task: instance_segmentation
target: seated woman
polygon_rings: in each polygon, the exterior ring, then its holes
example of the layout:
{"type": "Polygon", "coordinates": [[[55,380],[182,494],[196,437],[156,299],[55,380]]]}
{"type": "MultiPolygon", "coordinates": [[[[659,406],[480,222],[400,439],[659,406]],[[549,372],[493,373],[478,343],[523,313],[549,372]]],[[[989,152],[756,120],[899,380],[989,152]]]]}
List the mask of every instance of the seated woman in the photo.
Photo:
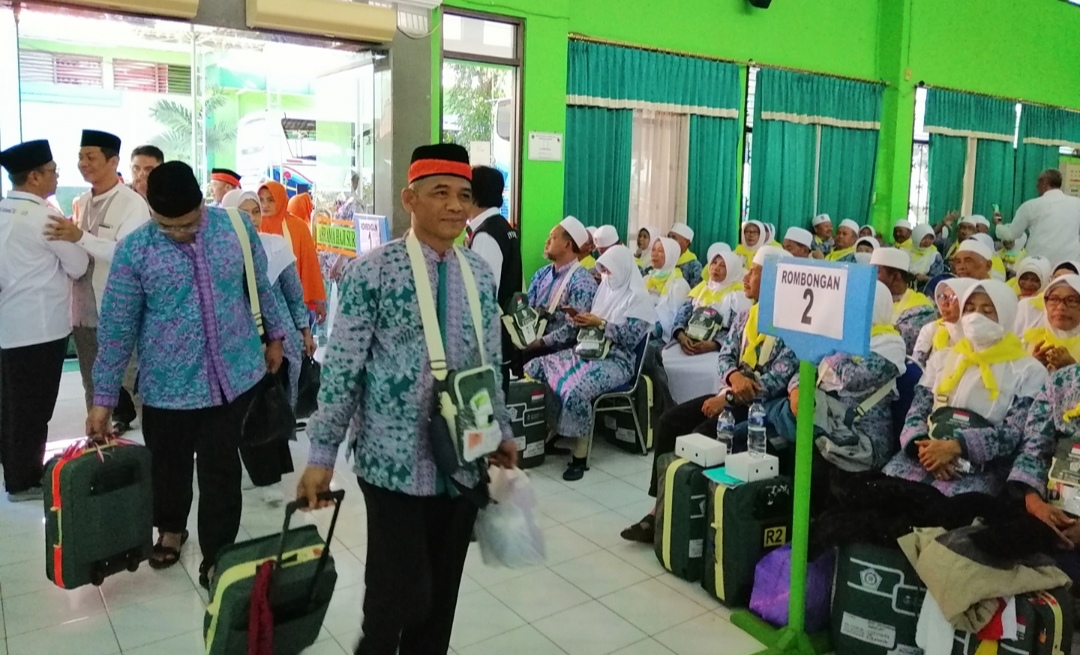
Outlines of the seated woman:
{"type": "Polygon", "coordinates": [[[736,316],[750,308],[751,302],[744,294],[742,278],[745,274],[740,257],[729,250],[725,251],[726,245],[718,243],[710,247],[708,254],[709,260],[708,277],[692,290],[676,316],[673,332],[674,341],[666,346],[662,354],[663,364],[668,382],[668,391],[673,401],[678,404],[699,396],[702,388],[717,388],[719,384],[718,351],[736,316]],[[691,330],[691,319],[700,319],[702,308],[709,308],[716,312],[713,326],[697,323],[691,330]],[[709,339],[697,332],[698,329],[716,330],[709,339]]]}
{"type": "Polygon", "coordinates": [[[1022,234],[1018,239],[1011,241],[1001,240],[1001,247],[996,254],[1003,262],[1006,268],[1007,276],[1011,279],[1017,275],[1017,266],[1028,256],[1025,249],[1027,238],[1027,234],[1022,234]]]}
{"type": "Polygon", "coordinates": [[[659,327],[658,338],[665,344],[671,340],[676,316],[691,291],[690,287],[677,266],[681,248],[677,242],[667,237],[661,237],[654,242],[651,252],[652,271],[644,277],[646,290],[655,303],[659,327]]]}
{"type": "Polygon", "coordinates": [[[639,230],[636,242],[637,248],[634,254],[635,262],[642,274],[648,273],[651,269],[651,252],[653,245],[661,235],[660,231],[650,227],[644,227],[639,230]]]}
{"type": "Polygon", "coordinates": [[[568,481],[580,480],[584,475],[592,427],[592,402],[598,396],[628,383],[635,373],[635,348],[652,330],[657,321],[655,309],[637,269],[631,250],[618,244],[606,252],[596,261],[602,278],[589,313],[571,313],[573,324],[580,328],[592,328],[604,336],[610,345],[609,351],[601,359],[583,359],[577,348],[565,350],[535,359],[524,365],[527,377],[546,383],[552,392],[548,394],[549,422],[557,436],[578,439],[573,456],[562,478],[568,481]]]}
{"type": "Polygon", "coordinates": [[[1014,455],[1021,442],[1029,406],[1048,378],[1047,370],[1024,350],[1019,338],[1007,329],[1013,324],[1017,303],[1015,294],[1002,282],[990,280],[976,282],[961,296],[962,316],[960,324],[964,338],[950,349],[937,352],[929,360],[923,377],[916,389],[900,438],[901,449],[885,467],[884,473],[889,476],[932,485],[948,497],[971,491],[995,496],[1002,491],[1014,455]],[[959,411],[967,416],[954,416],[959,411]]]}
{"type": "MultiPolygon", "coordinates": [[[[892,323],[892,294],[883,283],[878,282],[874,305],[869,356],[865,358],[842,354],[833,354],[822,359],[818,366],[817,383],[817,401],[819,409],[828,400],[828,418],[820,422],[815,416],[815,443],[824,459],[841,470],[849,472],[880,470],[896,452],[891,405],[896,396],[895,380],[906,371],[906,347],[903,339],[892,323]],[[846,416],[856,416],[850,426],[846,424],[846,416]]],[[[773,406],[770,419],[779,435],[794,444],[796,439],[796,417],[799,400],[798,375],[794,375],[788,385],[789,403],[773,406]]]]}
{"type": "MultiPolygon", "coordinates": [[[[1014,331],[1019,335],[1023,335],[1028,329],[1041,327],[1044,321],[1045,305],[1042,293],[1038,293],[1033,296],[1021,299],[1019,303],[1014,331]]],[[[1065,261],[1052,268],[1048,283],[1065,275],[1080,273],[1080,262],[1074,261],[1065,261]]]]}
{"type": "Polygon", "coordinates": [[[933,227],[927,224],[921,224],[914,227],[912,241],[912,257],[911,272],[915,277],[918,284],[917,288],[921,289],[930,279],[945,272],[944,262],[935,244],[935,233],[933,227]]]}
{"type": "Polygon", "coordinates": [[[1041,294],[1050,280],[1051,271],[1049,261],[1041,257],[1024,257],[1013,269],[1014,277],[1006,282],[1015,291],[1019,299],[1031,298],[1041,294]]]}
{"type": "Polygon", "coordinates": [[[855,262],[862,264],[870,264],[871,258],[874,251],[879,247],[879,243],[876,237],[860,237],[855,244],[855,251],[853,255],[855,262]]]}
{"type": "Polygon", "coordinates": [[[748,269],[753,259],[754,255],[761,246],[765,245],[763,238],[765,232],[765,228],[764,224],[756,220],[752,220],[745,223],[742,228],[741,235],[741,240],[734,252],[742,258],[742,267],[748,269]]]}
{"type": "Polygon", "coordinates": [[[1076,364],[1080,359],[1080,275],[1070,274],[1056,278],[1043,292],[1044,316],[1042,325],[1026,330],[1023,335],[1023,343],[1030,353],[1051,372],[1076,364]]]}
{"type": "Polygon", "coordinates": [[[951,278],[940,282],[935,289],[935,301],[941,318],[922,326],[914,347],[912,357],[921,367],[925,367],[930,356],[936,352],[950,348],[963,338],[959,322],[961,316],[960,311],[959,298],[976,281],[969,278],[951,278]]]}
{"type": "Polygon", "coordinates": [[[876,229],[870,225],[863,225],[859,231],[859,237],[861,238],[868,237],[873,238],[876,242],[878,237],[876,229]]]}

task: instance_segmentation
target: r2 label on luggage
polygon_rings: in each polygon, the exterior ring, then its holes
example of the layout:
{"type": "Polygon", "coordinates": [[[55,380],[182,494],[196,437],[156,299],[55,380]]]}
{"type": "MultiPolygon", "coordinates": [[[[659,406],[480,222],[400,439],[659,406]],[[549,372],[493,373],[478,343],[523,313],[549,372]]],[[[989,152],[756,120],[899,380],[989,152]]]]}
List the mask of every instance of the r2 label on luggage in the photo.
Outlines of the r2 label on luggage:
{"type": "Polygon", "coordinates": [[[766,528],[764,531],[763,548],[769,548],[783,546],[787,541],[787,530],[786,526],[777,526],[779,527],[766,528]]]}

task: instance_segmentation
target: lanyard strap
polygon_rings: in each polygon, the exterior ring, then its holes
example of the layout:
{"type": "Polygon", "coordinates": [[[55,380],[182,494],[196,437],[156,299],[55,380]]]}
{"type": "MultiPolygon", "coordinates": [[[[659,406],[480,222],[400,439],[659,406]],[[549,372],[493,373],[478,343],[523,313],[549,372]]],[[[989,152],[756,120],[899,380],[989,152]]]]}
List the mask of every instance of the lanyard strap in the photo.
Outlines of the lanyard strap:
{"type": "Polygon", "coordinates": [[[243,254],[246,284],[251,312],[255,322],[259,336],[263,337],[265,333],[263,322],[251,247],[250,241],[244,220],[236,209],[231,208],[226,210],[238,239],[243,254]]]}
{"type": "MultiPolygon", "coordinates": [[[[448,371],[445,350],[439,325],[440,325],[425,259],[419,242],[414,233],[410,232],[405,241],[414,279],[419,307],[433,375],[440,382],[446,379],[448,371]]],[[[471,268],[461,249],[455,246],[454,250],[460,266],[473,322],[482,364],[486,363],[480,302],[475,279],[471,268]]]]}
{"type": "MultiPolygon", "coordinates": [[[[573,274],[580,266],[580,261],[574,261],[569,268],[564,274],[564,278],[560,282],[557,287],[553,289],[552,295],[549,298],[547,306],[547,312],[552,315],[555,311],[573,274]]],[[[552,274],[554,279],[556,272],[554,264],[552,266],[552,274]]]]}
{"type": "Polygon", "coordinates": [[[287,215],[282,218],[282,234],[284,238],[287,242],[289,246],[290,250],[295,252],[293,249],[293,243],[287,220],[286,219],[287,215]]]}

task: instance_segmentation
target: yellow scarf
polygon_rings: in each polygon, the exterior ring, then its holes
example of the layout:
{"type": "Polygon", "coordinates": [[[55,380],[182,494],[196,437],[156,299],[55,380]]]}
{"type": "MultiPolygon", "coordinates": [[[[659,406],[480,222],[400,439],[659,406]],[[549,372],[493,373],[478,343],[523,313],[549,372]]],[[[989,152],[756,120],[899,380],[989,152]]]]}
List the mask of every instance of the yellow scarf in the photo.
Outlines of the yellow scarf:
{"type": "Polygon", "coordinates": [[[580,260],[581,267],[587,270],[591,270],[595,267],[596,259],[591,255],[587,255],[584,259],[580,260]]]}
{"type": "Polygon", "coordinates": [[[744,331],[744,336],[746,344],[741,357],[741,361],[752,368],[757,368],[759,361],[759,347],[762,347],[775,338],[758,332],[758,314],[759,306],[756,302],[749,311],[747,322],[744,331]]]}
{"type": "Polygon", "coordinates": [[[682,253],[677,262],[677,266],[681,266],[692,261],[697,260],[697,256],[692,252],[688,250],[688,251],[682,253]]]}
{"type": "Polygon", "coordinates": [[[1075,360],[1080,361],[1080,336],[1062,338],[1055,335],[1052,331],[1045,327],[1037,327],[1026,330],[1023,335],[1024,341],[1032,351],[1036,345],[1042,342],[1052,346],[1065,348],[1075,360]]]}
{"type": "Polygon", "coordinates": [[[677,267],[671,271],[664,273],[654,271],[646,278],[645,282],[646,290],[650,293],[656,292],[657,295],[663,296],[666,291],[666,287],[671,280],[683,277],[681,272],[677,267]]]}
{"type": "Polygon", "coordinates": [[[1063,414],[1063,421],[1067,422],[1071,422],[1075,418],[1080,417],[1080,403],[1077,406],[1063,414]]]}
{"type": "Polygon", "coordinates": [[[936,394],[948,396],[957,386],[967,369],[974,365],[978,366],[983,383],[987,389],[991,400],[996,400],[999,395],[999,389],[990,367],[994,364],[1006,363],[1028,357],[1028,353],[1023,347],[1019,338],[1014,333],[1007,333],[1002,340],[984,351],[975,351],[967,338],[963,339],[951,348],[959,355],[953,372],[943,380],[935,390],[936,394]]]}
{"type": "Polygon", "coordinates": [[[1024,259],[1027,255],[1026,250],[1021,248],[1019,251],[1009,251],[1003,248],[996,252],[998,256],[1003,262],[1010,264],[1014,264],[1024,259]]]}
{"type": "Polygon", "coordinates": [[[896,248],[908,251],[909,253],[913,253],[915,249],[914,247],[913,240],[910,238],[905,241],[895,243],[894,246],[896,248]]]}
{"type": "Polygon", "coordinates": [[[949,342],[951,335],[947,328],[944,325],[944,319],[939,318],[934,323],[938,326],[935,331],[932,341],[932,346],[934,351],[938,351],[943,350],[949,347],[949,342]]]}
{"type": "Polygon", "coordinates": [[[834,249],[826,258],[826,260],[831,261],[838,261],[844,257],[855,252],[855,245],[850,247],[841,249],[834,249]]]}
{"type": "Polygon", "coordinates": [[[722,300],[727,294],[737,290],[742,289],[743,285],[741,281],[733,283],[716,291],[709,289],[707,280],[704,280],[691,290],[688,296],[696,301],[694,305],[698,307],[705,306],[711,306],[722,300]]]}
{"type": "Polygon", "coordinates": [[[1040,311],[1045,311],[1045,299],[1042,293],[1038,293],[1032,301],[1032,306],[1036,309],[1040,311]]]}
{"type": "Polygon", "coordinates": [[[744,245],[740,243],[734,250],[735,254],[740,255],[743,259],[748,268],[751,263],[755,253],[756,252],[751,250],[744,245]]]}
{"type": "Polygon", "coordinates": [[[908,289],[899,301],[894,302],[894,319],[910,309],[922,306],[929,306],[933,307],[933,303],[924,294],[918,293],[910,289],[908,289]]]}
{"type": "Polygon", "coordinates": [[[872,326],[870,334],[873,336],[890,335],[888,334],[900,335],[899,331],[892,324],[877,324],[872,326]]]}
{"type": "Polygon", "coordinates": [[[1001,258],[994,254],[991,261],[992,265],[992,271],[999,273],[1003,278],[1007,276],[1007,273],[1005,265],[1001,258]]]}

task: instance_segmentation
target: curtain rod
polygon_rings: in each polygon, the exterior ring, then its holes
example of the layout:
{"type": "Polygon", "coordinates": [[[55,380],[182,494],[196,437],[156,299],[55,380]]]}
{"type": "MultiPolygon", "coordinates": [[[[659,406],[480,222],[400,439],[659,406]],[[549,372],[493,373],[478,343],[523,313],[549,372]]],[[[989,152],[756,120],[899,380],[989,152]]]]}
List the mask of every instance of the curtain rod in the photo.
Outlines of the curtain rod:
{"type": "Polygon", "coordinates": [[[1075,113],[1080,113],[1080,108],[1073,108],[1017,98],[984,93],[968,90],[959,89],[943,86],[930,84],[920,81],[917,86],[920,88],[934,89],[979,96],[1012,102],[1038,106],[1054,109],[1058,109],[1075,113]]]}
{"type": "Polygon", "coordinates": [[[588,42],[660,53],[755,67],[776,69],[805,74],[811,74],[840,79],[886,86],[890,86],[889,82],[882,80],[876,80],[797,68],[758,62],[754,60],[741,60],[711,56],[625,42],[590,36],[578,33],[569,33],[568,37],[572,40],[588,42]]]}

